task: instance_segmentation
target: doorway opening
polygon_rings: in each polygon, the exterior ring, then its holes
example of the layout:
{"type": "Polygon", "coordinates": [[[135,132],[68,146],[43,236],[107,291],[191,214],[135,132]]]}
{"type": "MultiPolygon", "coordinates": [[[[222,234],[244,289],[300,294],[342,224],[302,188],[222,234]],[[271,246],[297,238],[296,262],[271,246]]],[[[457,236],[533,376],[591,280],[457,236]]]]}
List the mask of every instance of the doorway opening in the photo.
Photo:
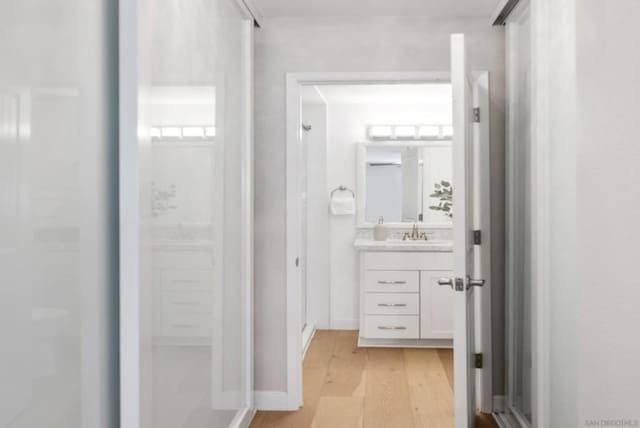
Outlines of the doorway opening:
{"type": "MultiPolygon", "coordinates": [[[[371,233],[373,225],[363,226],[375,212],[367,213],[367,208],[375,205],[376,195],[367,189],[366,180],[375,183],[377,172],[383,172],[380,183],[393,183],[393,175],[401,177],[400,182],[409,182],[397,169],[401,163],[418,165],[423,170],[413,189],[400,192],[387,188],[387,196],[396,198],[395,209],[382,215],[388,217],[387,233],[392,237],[402,236],[416,223],[420,231],[426,232],[431,245],[452,239],[452,222],[444,210],[430,209],[441,205],[432,200],[437,190],[431,176],[453,173],[452,165],[440,169],[419,156],[430,146],[447,147],[446,140],[453,141],[452,73],[415,72],[411,73],[305,73],[288,75],[287,96],[287,260],[287,303],[288,307],[287,336],[287,409],[295,410],[302,405],[302,373],[304,353],[308,348],[315,329],[347,330],[356,331],[358,341],[362,342],[365,314],[361,290],[363,275],[362,268],[351,268],[352,275],[335,275],[344,282],[335,286],[331,281],[334,272],[333,257],[341,264],[361,265],[353,243],[363,230],[371,233]],[[415,116],[391,120],[391,115],[401,109],[373,119],[365,117],[350,132],[346,118],[350,115],[347,106],[335,115],[330,112],[329,103],[347,105],[345,97],[358,97],[364,106],[378,95],[394,90],[409,104],[419,105],[420,91],[428,88],[449,91],[448,106],[449,124],[445,113],[439,120],[431,119],[418,109],[415,116]],[[343,215],[335,214],[331,193],[343,200],[343,215]],[[342,256],[332,254],[333,244],[348,249],[342,256]],[[343,157],[328,148],[339,144],[344,151],[343,157]],[[369,143],[372,147],[370,160],[366,149],[362,150],[369,143]],[[404,153],[397,149],[403,145],[411,149],[404,153]],[[398,193],[412,194],[413,198],[399,197],[398,193]],[[344,316],[355,307],[356,316],[344,316]],[[338,177],[329,180],[330,169],[338,177]],[[390,174],[384,179],[385,166],[390,174]],[[379,154],[386,159],[372,159],[379,154]],[[424,198],[425,190],[433,189],[424,198]],[[388,150],[375,151],[386,146],[388,150]]],[[[488,120],[482,125],[473,124],[471,104],[488,110],[488,73],[477,73],[465,80],[474,82],[469,93],[469,115],[458,120],[470,122],[464,133],[471,141],[468,161],[475,165],[476,179],[469,181],[483,191],[476,191],[477,213],[473,209],[468,221],[489,234],[488,156],[488,120]]],[[[484,370],[468,373],[477,386],[474,392],[474,410],[493,411],[491,389],[490,291],[486,287],[471,299],[478,328],[473,336],[473,351],[483,351],[484,370]]],[[[397,326],[392,329],[399,339],[414,340],[413,347],[446,346],[446,334],[441,337],[441,342],[426,343],[420,340],[421,322],[417,317],[409,326],[397,326]]],[[[475,272],[489,277],[489,243],[472,251],[483,254],[475,262],[475,272]]],[[[409,270],[416,269],[416,284],[427,283],[426,279],[420,281],[421,269],[409,266],[409,270]]],[[[395,308],[408,308],[410,304],[399,302],[395,308]]],[[[430,279],[438,286],[437,271],[430,279]]],[[[420,284],[415,295],[425,295],[420,284]]],[[[395,346],[404,346],[407,342],[401,340],[395,346]]],[[[373,329],[387,330],[382,324],[373,329]]],[[[453,305],[447,315],[453,318],[453,305]]],[[[447,269],[442,274],[453,276],[447,269]]],[[[450,335],[448,346],[453,347],[450,335]]]]}

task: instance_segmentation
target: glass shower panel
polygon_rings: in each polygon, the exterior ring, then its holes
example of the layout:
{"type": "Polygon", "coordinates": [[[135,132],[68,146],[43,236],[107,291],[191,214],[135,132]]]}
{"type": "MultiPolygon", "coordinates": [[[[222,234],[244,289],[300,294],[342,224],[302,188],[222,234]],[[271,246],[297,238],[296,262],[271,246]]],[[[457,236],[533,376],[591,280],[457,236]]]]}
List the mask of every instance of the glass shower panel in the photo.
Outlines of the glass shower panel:
{"type": "Polygon", "coordinates": [[[117,172],[116,80],[112,78],[116,60],[117,9],[108,0],[1,0],[0,8],[0,216],[0,426],[12,428],[77,428],[112,427],[117,425],[117,263],[117,172]]]}
{"type": "Polygon", "coordinates": [[[243,140],[246,136],[245,98],[246,92],[245,32],[247,21],[234,0],[145,0],[140,15],[140,69],[139,126],[140,130],[139,156],[141,223],[141,421],[144,428],[212,428],[229,426],[238,411],[247,406],[247,373],[245,337],[248,315],[245,309],[246,288],[243,281],[242,224],[243,140]]]}

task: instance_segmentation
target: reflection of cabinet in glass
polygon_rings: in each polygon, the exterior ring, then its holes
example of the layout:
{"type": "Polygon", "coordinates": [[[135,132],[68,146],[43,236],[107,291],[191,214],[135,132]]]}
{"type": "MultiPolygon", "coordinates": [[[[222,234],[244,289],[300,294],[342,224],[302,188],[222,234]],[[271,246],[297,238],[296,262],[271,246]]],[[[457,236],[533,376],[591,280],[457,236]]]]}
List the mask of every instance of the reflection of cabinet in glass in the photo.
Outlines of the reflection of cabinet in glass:
{"type": "Polygon", "coordinates": [[[156,343],[170,344],[177,343],[210,344],[213,336],[213,327],[215,323],[214,303],[216,302],[211,250],[205,248],[173,249],[168,244],[165,249],[153,251],[154,256],[152,273],[154,286],[152,291],[154,303],[153,314],[154,321],[153,333],[156,343]]]}
{"type": "Polygon", "coordinates": [[[450,288],[438,285],[438,278],[452,276],[452,252],[408,252],[362,251],[360,255],[360,280],[361,310],[359,342],[360,346],[398,346],[451,347],[453,336],[453,293],[450,288]]]}

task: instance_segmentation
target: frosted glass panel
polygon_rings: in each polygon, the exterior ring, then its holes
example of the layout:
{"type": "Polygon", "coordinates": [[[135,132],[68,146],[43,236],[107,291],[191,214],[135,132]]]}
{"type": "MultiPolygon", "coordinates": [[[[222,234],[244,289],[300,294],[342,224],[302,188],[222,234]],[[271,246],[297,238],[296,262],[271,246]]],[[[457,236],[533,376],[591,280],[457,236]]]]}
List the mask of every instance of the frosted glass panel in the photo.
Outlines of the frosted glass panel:
{"type": "Polygon", "coordinates": [[[245,329],[247,316],[243,302],[245,297],[242,279],[241,226],[242,141],[245,134],[244,100],[245,95],[244,31],[249,22],[244,19],[234,0],[146,0],[140,18],[140,54],[139,141],[141,248],[141,421],[144,428],[215,428],[228,426],[238,410],[247,406],[245,329]]]}
{"type": "Polygon", "coordinates": [[[77,428],[113,427],[117,425],[117,336],[117,251],[117,199],[116,176],[117,130],[115,123],[117,86],[112,71],[117,63],[115,58],[116,10],[110,0],[1,0],[0,5],[0,279],[0,426],[15,428],[77,428]]]}

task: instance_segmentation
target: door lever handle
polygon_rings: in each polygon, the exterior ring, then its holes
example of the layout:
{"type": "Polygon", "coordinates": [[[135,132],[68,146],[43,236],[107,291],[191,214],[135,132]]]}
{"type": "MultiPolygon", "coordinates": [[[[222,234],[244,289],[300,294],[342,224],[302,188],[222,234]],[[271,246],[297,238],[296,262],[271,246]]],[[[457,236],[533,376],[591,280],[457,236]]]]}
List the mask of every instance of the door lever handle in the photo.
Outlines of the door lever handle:
{"type": "Polygon", "coordinates": [[[468,278],[467,284],[467,288],[474,287],[480,287],[484,286],[486,281],[483,279],[472,279],[468,278]]]}
{"type": "Polygon", "coordinates": [[[449,278],[441,278],[437,281],[439,286],[448,286],[452,288],[453,288],[454,284],[453,283],[453,279],[449,278]]]}

